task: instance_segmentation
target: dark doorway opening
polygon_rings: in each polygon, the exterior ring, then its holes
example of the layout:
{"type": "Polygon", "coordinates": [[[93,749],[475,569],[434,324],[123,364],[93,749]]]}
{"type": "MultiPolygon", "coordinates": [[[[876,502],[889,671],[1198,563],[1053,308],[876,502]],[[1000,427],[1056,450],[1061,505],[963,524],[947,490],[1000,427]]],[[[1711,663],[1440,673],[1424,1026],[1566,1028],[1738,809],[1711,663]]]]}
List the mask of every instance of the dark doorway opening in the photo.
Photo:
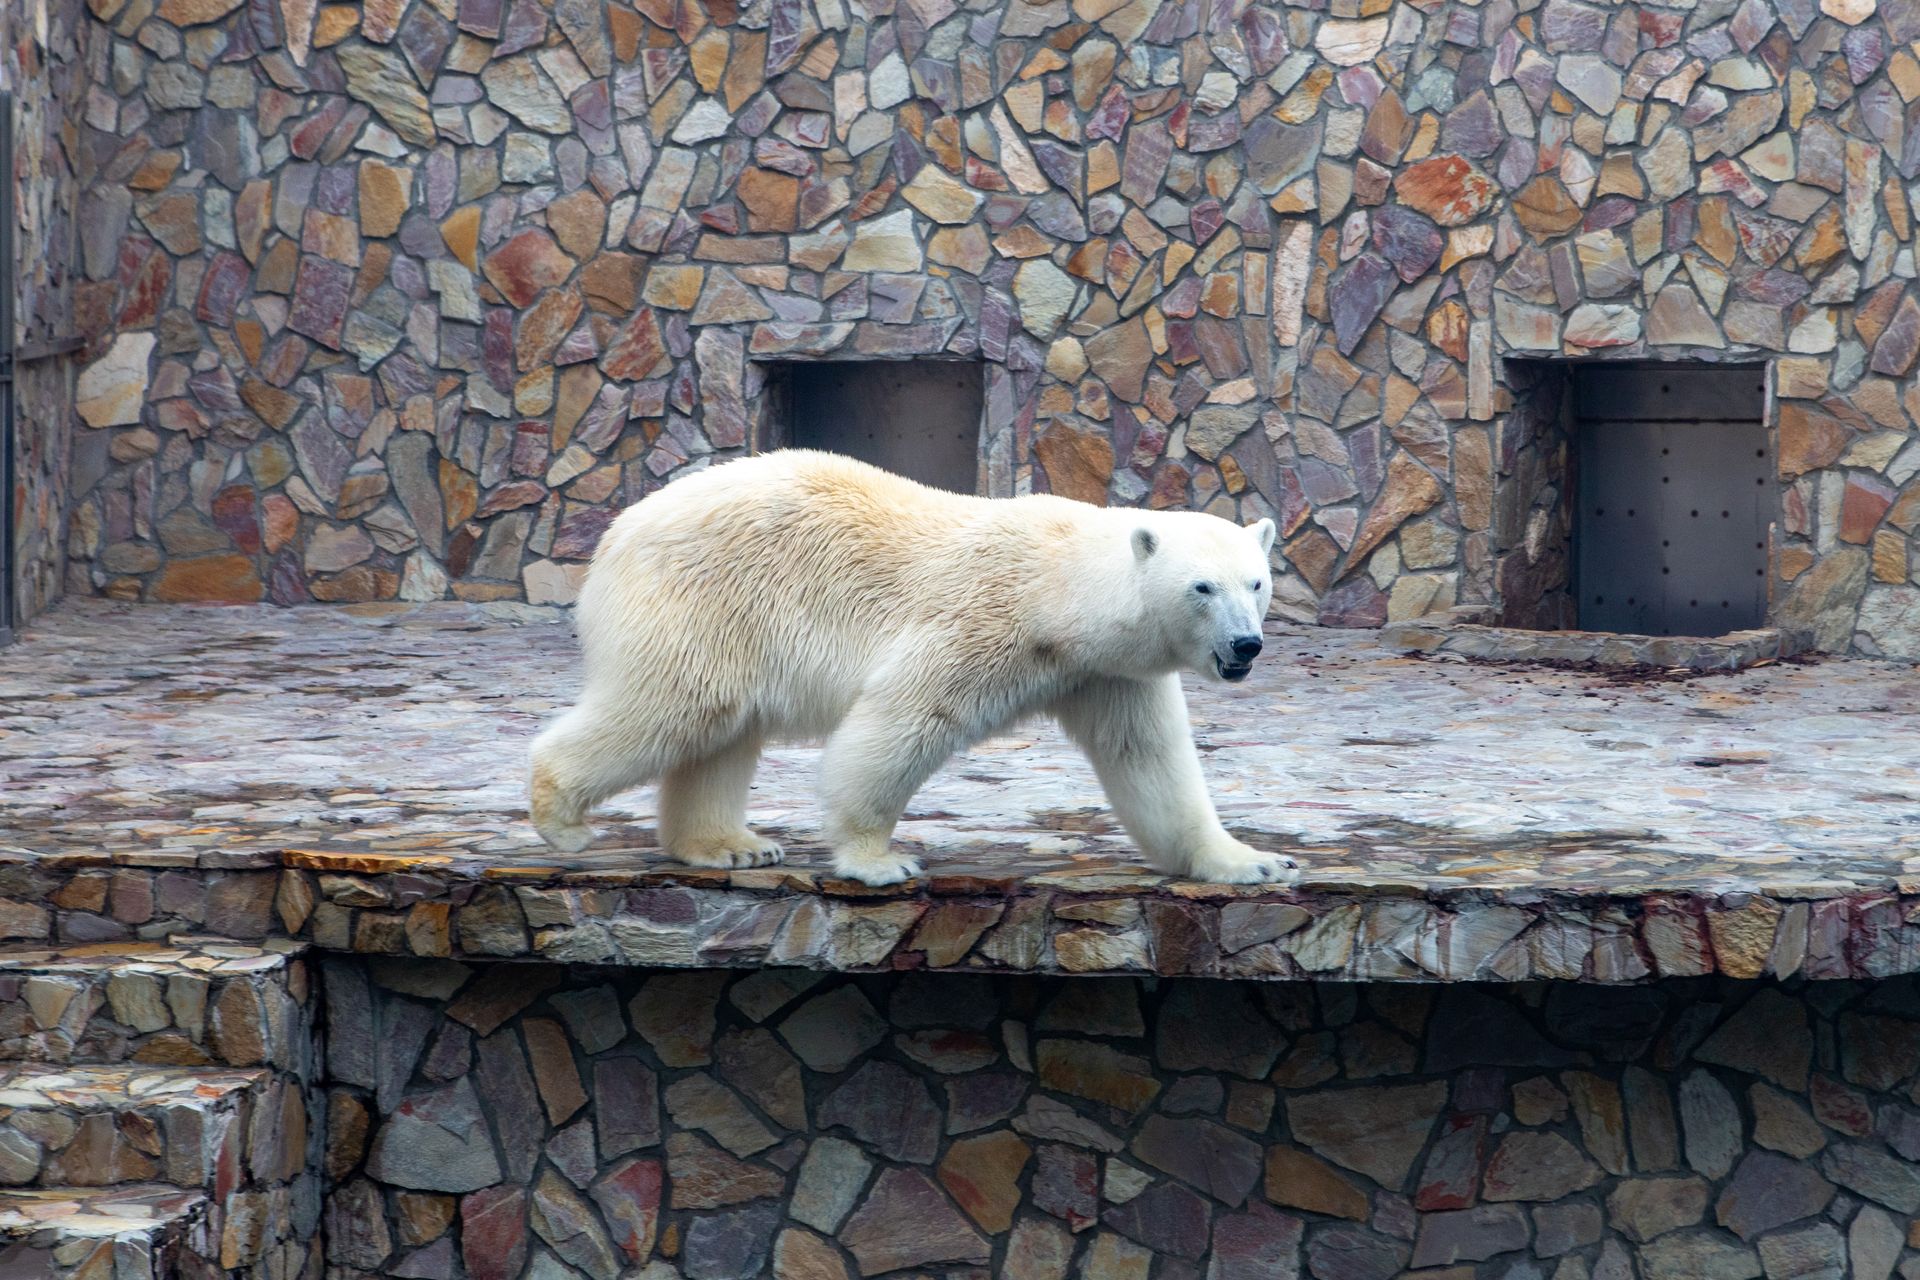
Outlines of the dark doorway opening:
{"type": "Polygon", "coordinates": [[[771,406],[760,446],[816,449],[850,456],[934,487],[970,494],[980,491],[981,427],[984,405],[984,365],[963,361],[821,361],[777,365],[769,379],[771,406]]]}
{"type": "Polygon", "coordinates": [[[1660,636],[1712,636],[1766,625],[1768,541],[1780,498],[1766,425],[1764,366],[1592,364],[1573,367],[1571,402],[1575,451],[1574,583],[1578,627],[1584,630],[1660,636]]]}

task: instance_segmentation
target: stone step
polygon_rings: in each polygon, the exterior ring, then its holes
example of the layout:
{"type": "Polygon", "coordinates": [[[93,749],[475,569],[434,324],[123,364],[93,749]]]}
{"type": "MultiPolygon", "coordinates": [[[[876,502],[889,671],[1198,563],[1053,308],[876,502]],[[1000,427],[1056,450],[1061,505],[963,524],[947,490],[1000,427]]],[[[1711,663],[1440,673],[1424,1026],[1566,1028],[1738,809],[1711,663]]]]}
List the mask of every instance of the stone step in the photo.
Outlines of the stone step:
{"type": "Polygon", "coordinates": [[[286,1114],[286,1098],[299,1096],[266,1069],[218,1069],[170,1067],[14,1064],[0,1067],[0,1184],[96,1187],[137,1183],[164,1183],[187,1189],[207,1189],[224,1200],[259,1163],[278,1163],[279,1137],[272,1128],[289,1122],[303,1131],[303,1114],[286,1114]],[[265,1160],[249,1146],[273,1143],[276,1153],[265,1160]]]}
{"type": "Polygon", "coordinates": [[[308,980],[300,943],[247,944],[215,938],[180,936],[161,942],[119,942],[70,946],[0,948],[0,1060],[179,1066],[273,1067],[309,1079],[308,980]]]}
{"type": "Polygon", "coordinates": [[[227,1280],[235,1273],[222,1267],[205,1195],[166,1186],[130,1186],[110,1189],[58,1188],[0,1191],[0,1280],[227,1280]]]}

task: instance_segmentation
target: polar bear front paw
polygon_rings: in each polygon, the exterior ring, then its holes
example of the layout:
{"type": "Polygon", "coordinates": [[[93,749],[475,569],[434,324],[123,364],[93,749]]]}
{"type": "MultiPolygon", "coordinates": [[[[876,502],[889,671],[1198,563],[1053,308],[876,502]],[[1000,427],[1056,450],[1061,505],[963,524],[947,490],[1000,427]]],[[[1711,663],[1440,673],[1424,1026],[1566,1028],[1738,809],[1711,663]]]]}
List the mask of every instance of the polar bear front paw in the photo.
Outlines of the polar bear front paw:
{"type": "Polygon", "coordinates": [[[1200,853],[1193,858],[1189,871],[1191,878],[1214,883],[1291,885],[1297,881],[1299,874],[1296,861],[1288,856],[1263,852],[1238,841],[1231,841],[1218,850],[1200,853]]]}
{"type": "Polygon", "coordinates": [[[883,854],[858,857],[838,855],[834,859],[833,868],[836,875],[876,887],[899,884],[922,875],[922,867],[918,860],[910,856],[889,851],[883,854]]]}
{"type": "Polygon", "coordinates": [[[565,824],[548,823],[539,825],[535,828],[542,839],[554,852],[565,854],[578,853],[586,849],[592,842],[594,835],[593,829],[584,823],[565,824]]]}
{"type": "Polygon", "coordinates": [[[668,853],[678,861],[692,866],[723,868],[742,868],[762,866],[782,862],[784,855],[781,845],[747,830],[723,835],[684,839],[669,846],[668,853]]]}

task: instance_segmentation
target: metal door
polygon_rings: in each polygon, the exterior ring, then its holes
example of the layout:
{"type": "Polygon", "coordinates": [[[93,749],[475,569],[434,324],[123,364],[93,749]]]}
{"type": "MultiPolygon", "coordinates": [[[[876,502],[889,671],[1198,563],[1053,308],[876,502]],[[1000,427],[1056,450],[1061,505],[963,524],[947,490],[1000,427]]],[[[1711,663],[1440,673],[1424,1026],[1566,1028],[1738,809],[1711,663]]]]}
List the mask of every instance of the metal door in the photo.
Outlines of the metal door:
{"type": "Polygon", "coordinates": [[[1768,531],[1777,514],[1779,495],[1764,421],[1764,369],[1751,367],[1582,366],[1573,375],[1578,503],[1574,529],[1578,622],[1581,629],[1643,635],[1716,635],[1766,624],[1768,531]]]}

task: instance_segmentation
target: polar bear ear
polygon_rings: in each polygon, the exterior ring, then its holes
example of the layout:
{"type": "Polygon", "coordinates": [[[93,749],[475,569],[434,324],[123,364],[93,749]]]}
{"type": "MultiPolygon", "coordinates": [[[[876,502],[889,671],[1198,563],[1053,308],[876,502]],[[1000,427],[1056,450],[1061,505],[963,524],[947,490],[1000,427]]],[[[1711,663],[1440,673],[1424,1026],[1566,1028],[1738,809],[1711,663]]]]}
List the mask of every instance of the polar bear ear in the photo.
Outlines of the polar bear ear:
{"type": "Polygon", "coordinates": [[[1132,532],[1131,543],[1136,559],[1144,562],[1153,556],[1158,548],[1158,538],[1150,529],[1139,527],[1132,532]]]}
{"type": "Polygon", "coordinates": [[[1250,527],[1264,554],[1270,552],[1276,537],[1277,531],[1274,521],[1269,518],[1263,518],[1250,527]]]}

